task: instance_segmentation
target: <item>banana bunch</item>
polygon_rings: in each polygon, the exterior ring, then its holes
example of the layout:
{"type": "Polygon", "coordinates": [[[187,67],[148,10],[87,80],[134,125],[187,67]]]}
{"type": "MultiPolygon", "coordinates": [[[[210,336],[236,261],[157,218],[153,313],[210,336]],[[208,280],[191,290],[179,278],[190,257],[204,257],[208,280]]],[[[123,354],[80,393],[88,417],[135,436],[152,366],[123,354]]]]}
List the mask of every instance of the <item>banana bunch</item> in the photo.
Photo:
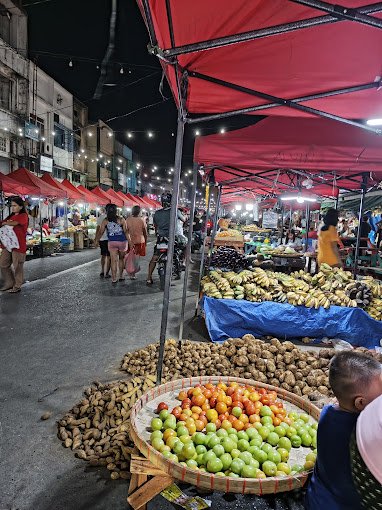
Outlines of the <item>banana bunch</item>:
{"type": "Polygon", "coordinates": [[[308,294],[305,301],[305,306],[309,308],[313,308],[317,309],[322,306],[322,307],[326,309],[330,308],[330,304],[331,304],[330,300],[327,295],[323,292],[311,289],[308,294]]]}
{"type": "Polygon", "coordinates": [[[245,283],[252,282],[253,280],[254,273],[253,272],[248,270],[245,270],[239,273],[240,277],[241,275],[243,285],[245,283]]]}
{"type": "Polygon", "coordinates": [[[272,289],[271,295],[272,299],[272,301],[276,302],[281,303],[287,302],[287,296],[285,292],[283,290],[281,286],[279,289],[272,289]]]}
{"type": "Polygon", "coordinates": [[[382,282],[378,280],[376,280],[371,276],[364,276],[360,281],[364,283],[371,288],[372,296],[375,298],[382,298],[382,282]]]}
{"type": "Polygon", "coordinates": [[[365,310],[373,319],[380,321],[382,320],[382,299],[380,298],[374,298],[371,303],[365,310]]]}
{"type": "Polygon", "coordinates": [[[202,284],[202,288],[203,292],[206,296],[211,297],[218,299],[220,299],[223,297],[216,286],[213,282],[205,282],[203,283],[202,284]]]}
{"type": "Polygon", "coordinates": [[[255,283],[261,287],[268,288],[270,285],[270,280],[266,271],[260,268],[256,268],[253,272],[253,280],[255,283]]]}
{"type": "Polygon", "coordinates": [[[344,287],[344,284],[338,280],[334,279],[336,280],[327,280],[324,284],[320,286],[320,289],[323,291],[327,291],[332,293],[335,292],[336,289],[340,289],[341,291],[344,287]]]}
{"type": "Polygon", "coordinates": [[[235,299],[239,300],[243,300],[245,297],[245,290],[243,286],[237,285],[239,286],[234,287],[234,291],[235,299]]]}
{"type": "Polygon", "coordinates": [[[345,292],[345,291],[337,289],[334,293],[331,293],[329,298],[331,303],[331,304],[339,306],[350,307],[357,307],[357,301],[355,300],[350,299],[350,298],[345,292]]]}
{"type": "Polygon", "coordinates": [[[294,278],[304,280],[305,282],[310,284],[312,281],[312,275],[306,272],[302,269],[298,271],[295,271],[292,275],[294,278]]]}
{"type": "Polygon", "coordinates": [[[320,286],[320,287],[325,284],[326,280],[326,278],[325,274],[321,271],[320,271],[312,277],[312,281],[311,282],[313,286],[320,286]]]}
{"type": "Polygon", "coordinates": [[[369,286],[364,282],[358,281],[354,281],[346,285],[345,289],[345,293],[349,296],[349,299],[356,300],[358,307],[365,307],[369,305],[371,301],[372,297],[372,292],[369,286]]]}
{"type": "Polygon", "coordinates": [[[295,287],[295,279],[293,276],[284,274],[283,273],[279,273],[277,277],[278,281],[281,283],[285,290],[286,289],[294,289],[295,287]]]}
{"type": "Polygon", "coordinates": [[[290,291],[286,293],[287,300],[289,304],[291,304],[295,306],[304,305],[307,295],[308,294],[302,291],[298,291],[294,292],[295,291],[290,291]]]}
{"type": "Polygon", "coordinates": [[[227,273],[226,272],[225,277],[229,282],[232,287],[233,287],[237,285],[241,285],[243,281],[242,276],[241,278],[240,274],[234,273],[227,273]]]}

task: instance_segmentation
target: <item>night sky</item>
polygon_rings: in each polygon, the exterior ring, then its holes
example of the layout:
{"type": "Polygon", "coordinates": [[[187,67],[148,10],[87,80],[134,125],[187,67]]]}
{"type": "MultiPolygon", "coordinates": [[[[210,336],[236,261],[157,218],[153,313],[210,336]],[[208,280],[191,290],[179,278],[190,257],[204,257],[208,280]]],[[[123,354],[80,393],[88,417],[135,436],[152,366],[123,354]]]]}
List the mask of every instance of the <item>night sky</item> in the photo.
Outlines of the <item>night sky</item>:
{"type": "MultiPolygon", "coordinates": [[[[163,92],[167,100],[163,101],[159,89],[161,78],[161,68],[156,57],[149,55],[147,51],[148,35],[135,0],[119,0],[115,52],[111,59],[114,63],[114,72],[118,85],[114,87],[104,87],[101,100],[92,100],[100,72],[97,68],[103,58],[108,42],[111,0],[48,0],[32,5],[37,0],[24,0],[24,5],[29,16],[29,44],[30,58],[36,59],[38,65],[88,106],[90,122],[102,117],[104,121],[160,101],[158,105],[110,122],[110,126],[116,131],[117,138],[126,143],[147,163],[154,164],[163,169],[173,166],[174,158],[176,126],[176,109],[166,80],[163,92]],[[151,130],[156,134],[152,140],[147,137],[147,130],[151,130]],[[127,131],[134,131],[134,139],[127,139],[127,131]],[[119,74],[122,65],[125,74],[119,74]],[[74,67],[68,67],[71,59],[74,67]]],[[[228,119],[224,122],[206,123],[200,126],[204,135],[216,132],[222,127],[228,130],[255,122],[256,117],[228,119]]],[[[194,131],[198,126],[186,126],[186,134],[184,152],[184,169],[191,168],[192,162],[194,131]]]]}

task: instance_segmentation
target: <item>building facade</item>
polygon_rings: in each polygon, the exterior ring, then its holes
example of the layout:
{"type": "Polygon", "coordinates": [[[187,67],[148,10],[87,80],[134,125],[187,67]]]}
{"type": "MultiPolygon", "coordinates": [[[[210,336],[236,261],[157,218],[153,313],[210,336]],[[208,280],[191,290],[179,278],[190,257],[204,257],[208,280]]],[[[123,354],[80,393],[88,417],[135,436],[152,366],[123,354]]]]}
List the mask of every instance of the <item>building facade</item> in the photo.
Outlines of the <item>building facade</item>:
{"type": "Polygon", "coordinates": [[[87,168],[87,178],[89,187],[94,187],[98,185],[103,185],[113,187],[114,161],[114,135],[113,131],[107,124],[100,120],[95,123],[91,123],[86,130],[87,150],[88,161],[87,168]]]}
{"type": "Polygon", "coordinates": [[[27,17],[21,6],[21,2],[13,2],[9,0],[0,0],[0,126],[0,172],[8,173],[24,164],[28,157],[27,148],[23,134],[24,122],[28,114],[28,85],[29,63],[26,57],[27,53],[27,17]]]}
{"type": "Polygon", "coordinates": [[[87,185],[87,180],[88,164],[89,162],[87,150],[87,144],[89,135],[87,131],[88,123],[88,107],[82,103],[78,99],[73,98],[73,163],[72,182],[78,184],[87,185]]]}

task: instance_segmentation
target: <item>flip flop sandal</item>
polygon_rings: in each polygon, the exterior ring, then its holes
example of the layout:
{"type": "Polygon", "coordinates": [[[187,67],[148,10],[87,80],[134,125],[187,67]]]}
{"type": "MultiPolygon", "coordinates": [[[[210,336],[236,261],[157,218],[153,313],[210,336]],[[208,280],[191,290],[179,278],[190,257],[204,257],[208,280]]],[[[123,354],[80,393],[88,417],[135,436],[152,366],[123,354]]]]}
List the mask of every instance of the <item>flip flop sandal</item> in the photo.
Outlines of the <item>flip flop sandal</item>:
{"type": "Polygon", "coordinates": [[[104,278],[107,279],[111,278],[111,275],[109,274],[105,274],[104,278]]]}
{"type": "Polygon", "coordinates": [[[146,285],[149,286],[153,285],[153,283],[154,283],[152,279],[146,281],[146,285]]]}
{"type": "Polygon", "coordinates": [[[7,291],[10,293],[16,293],[21,292],[21,288],[13,288],[7,291]]]}

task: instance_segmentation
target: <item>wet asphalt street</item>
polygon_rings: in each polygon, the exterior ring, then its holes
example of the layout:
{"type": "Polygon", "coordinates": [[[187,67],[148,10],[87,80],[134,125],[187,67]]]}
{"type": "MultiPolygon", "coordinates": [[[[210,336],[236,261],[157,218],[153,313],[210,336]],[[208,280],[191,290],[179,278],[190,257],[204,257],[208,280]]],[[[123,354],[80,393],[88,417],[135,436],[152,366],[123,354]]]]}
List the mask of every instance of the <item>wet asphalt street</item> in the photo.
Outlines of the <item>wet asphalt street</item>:
{"type": "MultiPolygon", "coordinates": [[[[127,481],[112,481],[105,469],[88,467],[86,463],[74,457],[69,449],[64,449],[56,436],[56,421],[81,398],[83,389],[95,380],[108,381],[124,377],[119,370],[120,361],[125,353],[158,340],[163,295],[156,284],[152,289],[145,286],[148,256],[143,260],[141,273],[136,281],[127,281],[112,287],[110,280],[100,280],[97,250],[85,251],[30,261],[25,264],[27,283],[20,294],[0,296],[0,510],[41,510],[126,509],[127,481]],[[52,418],[41,422],[40,417],[46,411],[52,412],[52,418]]],[[[211,508],[216,509],[301,510],[300,496],[284,498],[239,498],[228,502],[220,495],[214,495],[211,508]]],[[[196,295],[197,267],[193,267],[190,280],[184,339],[207,340],[207,335],[200,320],[193,320],[196,295]]],[[[177,335],[182,287],[181,281],[172,286],[168,336],[177,335]]],[[[150,510],[165,510],[173,508],[160,497],[148,506],[150,510]]],[[[152,250],[152,243],[149,248],[149,256],[152,250]]]]}

